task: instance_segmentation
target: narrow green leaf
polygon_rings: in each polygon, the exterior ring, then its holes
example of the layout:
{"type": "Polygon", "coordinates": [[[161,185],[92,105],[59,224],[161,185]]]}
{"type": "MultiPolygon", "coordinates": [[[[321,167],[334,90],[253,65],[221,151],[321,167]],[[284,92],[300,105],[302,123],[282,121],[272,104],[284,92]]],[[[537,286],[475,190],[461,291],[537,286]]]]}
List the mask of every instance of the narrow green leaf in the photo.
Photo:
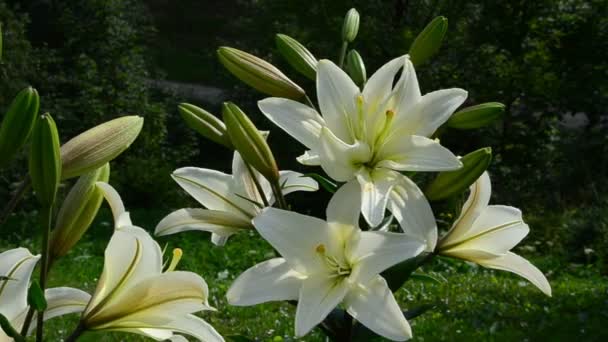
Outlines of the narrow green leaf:
{"type": "Polygon", "coordinates": [[[410,278],[413,279],[422,281],[427,282],[432,282],[440,284],[445,283],[448,281],[444,278],[438,275],[427,274],[427,273],[414,272],[411,276],[410,278]]]}
{"type": "Polygon", "coordinates": [[[338,188],[338,184],[337,184],[325,177],[316,173],[307,173],[309,174],[305,174],[301,177],[308,177],[313,179],[319,183],[325,190],[331,193],[335,193],[336,192],[338,188]]]}
{"type": "Polygon", "coordinates": [[[394,292],[398,290],[410,277],[414,271],[424,264],[433,255],[428,253],[424,252],[414,258],[406,260],[384,271],[381,275],[385,278],[390,289],[394,292]]]}

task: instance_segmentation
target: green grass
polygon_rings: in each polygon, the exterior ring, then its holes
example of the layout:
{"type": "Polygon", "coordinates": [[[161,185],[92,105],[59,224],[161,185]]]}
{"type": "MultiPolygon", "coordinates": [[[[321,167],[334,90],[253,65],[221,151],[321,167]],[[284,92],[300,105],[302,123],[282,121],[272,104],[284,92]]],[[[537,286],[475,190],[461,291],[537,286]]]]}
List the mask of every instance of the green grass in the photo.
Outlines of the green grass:
{"type": "MultiPolygon", "coordinates": [[[[578,338],[584,341],[608,341],[608,281],[598,273],[594,267],[565,264],[550,256],[531,256],[531,260],[547,274],[553,289],[553,298],[547,297],[526,281],[508,273],[491,271],[462,262],[446,259],[437,259],[423,271],[443,276],[448,282],[441,283],[413,280],[396,293],[403,309],[412,309],[424,304],[437,304],[436,308],[411,321],[416,341],[570,341],[578,338]]],[[[178,268],[200,273],[210,286],[210,302],[219,311],[203,313],[203,317],[216,327],[224,336],[237,334],[255,338],[260,341],[295,341],[293,334],[294,309],[290,304],[274,303],[250,307],[230,307],[223,296],[234,278],[254,264],[273,256],[271,247],[252,232],[237,235],[223,248],[212,246],[206,233],[188,232],[159,239],[161,246],[167,244],[169,248],[180,247],[186,252],[178,268]]],[[[103,267],[103,251],[112,231],[109,214],[105,211],[83,241],[67,256],[56,264],[51,274],[50,286],[73,286],[92,292],[103,267]]],[[[21,236],[30,236],[35,227],[31,217],[11,220],[0,242],[0,250],[15,247],[21,236]]],[[[77,316],[54,319],[47,324],[48,341],[58,341],[69,333],[77,321],[77,316]]],[[[133,335],[103,332],[86,334],[80,341],[143,341],[146,339],[133,335]]],[[[151,211],[134,211],[132,216],[135,223],[150,229],[166,213],[151,211]]],[[[324,336],[316,329],[302,340],[309,341],[324,341],[324,336]]],[[[35,239],[25,239],[25,246],[32,248],[35,239]]]]}

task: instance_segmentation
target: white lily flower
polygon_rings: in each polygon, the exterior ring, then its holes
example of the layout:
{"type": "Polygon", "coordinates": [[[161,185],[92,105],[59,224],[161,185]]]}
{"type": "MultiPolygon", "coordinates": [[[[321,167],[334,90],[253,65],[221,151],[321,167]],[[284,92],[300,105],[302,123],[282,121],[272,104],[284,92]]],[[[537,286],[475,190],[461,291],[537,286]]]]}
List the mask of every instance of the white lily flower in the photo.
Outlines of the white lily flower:
{"type": "MultiPolygon", "coordinates": [[[[175,171],[172,176],[179,185],[207,209],[197,209],[189,208],[177,210],[166,217],[158,224],[155,230],[155,235],[160,236],[191,230],[207,231],[212,233],[212,241],[218,245],[223,245],[230,236],[242,229],[252,228],[251,219],[261,212],[264,205],[264,200],[256,187],[254,176],[270,206],[275,202],[270,184],[260,173],[246,165],[239,153],[235,151],[232,166],[233,175],[229,175],[215,170],[191,167],[182,168],[175,171]]],[[[285,195],[297,191],[318,191],[318,185],[316,181],[297,172],[291,171],[280,171],[280,181],[285,195]]]]}
{"type": "Polygon", "coordinates": [[[173,337],[175,332],[192,336],[202,341],[223,341],[223,339],[211,325],[192,313],[204,310],[216,310],[208,305],[208,288],[203,278],[192,272],[173,271],[177,262],[173,262],[167,271],[163,272],[162,252],[159,246],[146,231],[139,227],[133,226],[119,196],[111,186],[105,183],[97,183],[111,207],[115,221],[115,231],[106,249],[104,268],[96,289],[82,316],[81,322],[87,330],[109,330],[135,333],[159,340],[164,340],[173,337]]]}
{"type": "Polygon", "coordinates": [[[509,251],[515,246],[529,233],[529,226],[524,223],[521,212],[518,208],[500,205],[488,205],[491,194],[491,184],[489,176],[486,171],[470,188],[471,192],[463,207],[460,215],[448,233],[442,238],[437,247],[439,253],[445,255],[474,262],[485,267],[512,272],[528,280],[546,294],[551,297],[551,287],[543,273],[528,261],[520,256],[509,251]]]}
{"type": "Polygon", "coordinates": [[[376,226],[382,221],[391,189],[403,177],[398,171],[438,171],[455,170],[462,166],[458,158],[436,141],[429,138],[453,113],[466,100],[467,92],[457,88],[435,91],[422,96],[413,65],[407,55],[394,59],[381,68],[368,80],[362,92],[344,71],[328,60],[319,61],[317,69],[317,94],[322,117],[315,109],[294,101],[282,98],[267,98],[258,103],[260,109],[269,119],[307,147],[308,151],[297,160],[306,165],[320,165],[332,179],[342,182],[358,182],[361,188],[362,200],[361,212],[371,225],[376,226]],[[395,78],[401,69],[401,76],[395,84],[395,78]]]}
{"type": "MultiPolygon", "coordinates": [[[[3,277],[0,281],[0,313],[4,315],[9,321],[15,330],[19,331],[22,329],[29,307],[27,301],[27,296],[30,283],[30,277],[41,255],[34,256],[25,248],[16,248],[0,253],[0,276],[3,277]]],[[[64,287],[48,289],[44,292],[47,303],[44,318],[46,320],[66,314],[79,312],[83,311],[87,301],[91,297],[86,293],[76,289],[64,287]]],[[[0,328],[0,342],[6,342],[13,341],[0,328]]],[[[29,332],[34,329],[36,320],[34,318],[30,327],[29,332]]]]}
{"type": "Polygon", "coordinates": [[[411,338],[411,329],[385,280],[379,273],[400,262],[418,255],[425,248],[423,243],[405,234],[373,231],[361,231],[358,226],[360,200],[357,184],[351,183],[342,186],[332,198],[327,209],[327,221],[296,213],[268,207],[252,221],[256,229],[282,256],[259,264],[247,270],[236,279],[227,293],[228,302],[233,305],[253,305],[269,301],[298,300],[295,328],[297,336],[301,337],[322,321],[341,302],[350,315],[378,334],[391,339],[401,341],[411,338]]]}

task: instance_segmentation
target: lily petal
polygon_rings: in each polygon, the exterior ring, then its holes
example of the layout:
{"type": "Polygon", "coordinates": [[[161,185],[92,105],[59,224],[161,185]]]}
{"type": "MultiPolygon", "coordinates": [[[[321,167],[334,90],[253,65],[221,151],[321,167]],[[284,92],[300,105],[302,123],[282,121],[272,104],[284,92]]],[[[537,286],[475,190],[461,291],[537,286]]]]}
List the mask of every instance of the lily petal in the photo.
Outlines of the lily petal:
{"type": "Polygon", "coordinates": [[[100,190],[106,200],[110,206],[114,219],[115,224],[115,228],[126,226],[132,226],[132,224],[129,213],[125,209],[123,202],[120,196],[116,190],[110,185],[104,182],[97,182],[96,185],[100,190]]]}
{"type": "Polygon", "coordinates": [[[97,307],[100,303],[110,301],[115,294],[118,287],[123,291],[152,275],[161,273],[162,269],[162,253],[157,243],[142,229],[138,227],[123,227],[115,231],[105,251],[105,257],[104,268],[96,289],[95,293],[85,312],[85,316],[92,315],[103,309],[104,304],[97,307]]]}
{"type": "Polygon", "coordinates": [[[361,203],[360,185],[354,180],[347,183],[338,189],[331,199],[326,210],[327,222],[332,223],[338,223],[350,226],[358,227],[361,203]]]}
{"type": "MultiPolygon", "coordinates": [[[[86,307],[91,297],[89,294],[81,290],[67,287],[60,287],[58,288],[53,288],[45,290],[45,296],[47,303],[47,308],[44,314],[44,321],[67,314],[83,312],[86,307]]],[[[38,315],[35,314],[28,331],[28,336],[32,334],[37,325],[37,320],[34,318],[38,315]]],[[[18,326],[22,326],[22,321],[18,326]]]]}
{"type": "Polygon", "coordinates": [[[392,99],[395,112],[397,115],[400,124],[409,124],[413,121],[406,120],[416,106],[421,100],[422,98],[416,73],[413,64],[408,55],[404,60],[404,66],[401,78],[400,79],[395,87],[394,94],[392,99]]]}
{"type": "Polygon", "coordinates": [[[300,214],[293,212],[272,208],[266,208],[258,216],[253,219],[253,224],[263,238],[269,242],[281,255],[287,259],[298,272],[307,273],[314,271],[319,267],[320,261],[315,252],[316,248],[327,241],[331,241],[330,236],[330,230],[326,222],[317,218],[300,214]]]}
{"type": "Polygon", "coordinates": [[[0,275],[9,278],[4,280],[0,280],[0,312],[11,321],[28,308],[27,296],[31,275],[40,257],[39,255],[35,256],[30,253],[26,248],[16,248],[0,253],[0,275]]]}
{"type": "Polygon", "coordinates": [[[385,143],[381,148],[376,158],[381,161],[376,166],[401,171],[447,171],[459,169],[462,165],[459,159],[445,147],[441,146],[439,142],[422,136],[410,135],[394,136],[385,143]]]}
{"type": "Polygon", "coordinates": [[[504,254],[518,244],[529,232],[529,228],[523,221],[521,217],[521,212],[516,208],[505,206],[493,205],[486,208],[480,215],[467,235],[463,236],[451,244],[442,244],[442,249],[447,254],[461,257],[475,261],[479,258],[495,257],[504,254]]]}
{"type": "Polygon", "coordinates": [[[258,107],[267,118],[305,146],[311,149],[315,149],[318,144],[318,139],[322,127],[326,125],[325,120],[313,108],[292,100],[281,98],[267,98],[258,102],[258,107]]]}
{"type": "Polygon", "coordinates": [[[528,261],[515,253],[509,252],[504,255],[496,258],[483,260],[478,262],[482,266],[494,269],[512,272],[526,279],[536,286],[544,293],[550,297],[552,293],[550,285],[543,273],[528,261]]]}
{"type": "Polygon", "coordinates": [[[285,259],[281,258],[274,258],[253,266],[240,275],[232,284],[226,295],[228,301],[231,305],[240,306],[254,305],[270,301],[297,300],[298,298],[303,276],[292,269],[285,259]]]}
{"type": "Polygon", "coordinates": [[[305,176],[301,173],[293,171],[280,171],[280,175],[279,182],[282,186],[282,191],[284,195],[299,191],[313,192],[318,190],[319,186],[317,182],[313,179],[305,176]]]}
{"type": "Polygon", "coordinates": [[[384,278],[378,276],[372,280],[366,288],[360,287],[350,292],[345,299],[345,305],[348,313],[360,322],[365,326],[379,335],[395,341],[404,341],[410,339],[412,335],[411,327],[405,318],[400,308],[388,286],[384,278]]]}
{"type": "Polygon", "coordinates": [[[346,281],[340,281],[336,283],[336,278],[326,277],[317,276],[310,277],[302,282],[296,314],[295,331],[297,337],[301,337],[305,335],[318,324],[323,321],[328,314],[343,300],[349,289],[348,285],[346,281]]]}
{"type": "Polygon", "coordinates": [[[356,122],[357,118],[356,96],[360,93],[359,89],[348,75],[341,69],[332,62],[328,60],[320,60],[317,66],[317,93],[320,110],[327,125],[338,138],[347,143],[354,143],[350,127],[356,122]]]}
{"type": "Polygon", "coordinates": [[[200,209],[185,208],[173,212],[160,221],[155,230],[155,235],[160,236],[168,235],[186,231],[196,230],[214,233],[220,236],[227,237],[238,232],[243,229],[250,229],[254,227],[249,220],[243,219],[241,215],[234,214],[229,212],[200,209]]]}
{"type": "Polygon", "coordinates": [[[361,188],[361,212],[369,224],[374,227],[378,226],[383,220],[391,190],[397,179],[396,173],[390,170],[382,169],[376,169],[370,172],[368,170],[363,169],[356,175],[361,188]]]}
{"type": "Polygon", "coordinates": [[[365,231],[361,233],[360,241],[356,249],[352,252],[352,256],[355,260],[355,267],[353,270],[353,278],[362,283],[368,282],[381,272],[394,265],[405,260],[412,258],[423,252],[426,246],[423,242],[402,233],[383,232],[375,231],[365,231]]]}
{"type": "MultiPolygon", "coordinates": [[[[247,166],[239,153],[236,150],[234,153],[232,167],[233,176],[233,181],[231,184],[231,193],[239,195],[252,201],[246,207],[242,208],[249,213],[256,213],[261,209],[253,203],[264,203],[264,202],[258,189],[255,182],[257,180],[263,194],[269,202],[272,192],[270,184],[258,171],[251,167],[247,167],[247,166]]],[[[243,203],[239,205],[246,205],[243,203]]]]}
{"type": "Polygon", "coordinates": [[[207,285],[201,277],[191,272],[175,271],[156,275],[138,283],[130,289],[121,291],[116,297],[104,304],[104,308],[94,316],[87,318],[87,325],[94,329],[115,328],[151,328],[162,327],[171,322],[177,317],[198,311],[212,309],[207,305],[208,292],[207,285]]]}
{"type": "Polygon", "coordinates": [[[390,200],[389,209],[399,224],[404,233],[426,242],[426,251],[430,252],[434,251],[438,237],[437,225],[430,205],[423,193],[415,183],[405,176],[400,176],[398,182],[392,189],[390,196],[390,200]]]}
{"type": "Polygon", "coordinates": [[[251,207],[251,203],[237,196],[233,193],[232,176],[213,170],[191,167],[187,167],[176,170],[172,175],[176,182],[187,192],[208,209],[232,212],[240,216],[244,219],[249,219],[255,214],[245,209],[251,207]]]}
{"type": "Polygon", "coordinates": [[[346,182],[353,178],[355,174],[361,167],[361,165],[369,160],[371,156],[371,151],[368,145],[362,142],[358,141],[351,145],[348,144],[338,138],[328,128],[323,128],[321,132],[320,141],[320,147],[319,154],[321,161],[321,165],[324,171],[332,178],[337,181],[346,182]]]}
{"type": "Polygon", "coordinates": [[[311,166],[317,166],[321,165],[321,161],[319,156],[317,152],[314,152],[310,150],[309,150],[302,154],[301,156],[297,157],[297,161],[302,164],[304,165],[311,166]]]}
{"type": "Polygon", "coordinates": [[[408,108],[407,113],[400,109],[395,119],[393,135],[417,135],[426,137],[430,136],[436,131],[438,127],[445,123],[454,112],[466,99],[468,94],[465,90],[456,88],[435,91],[424,95],[417,103],[414,107],[408,108]]]}
{"type": "Polygon", "coordinates": [[[188,315],[184,317],[177,319],[166,325],[167,328],[175,332],[186,334],[205,342],[223,342],[224,340],[220,334],[208,323],[201,318],[194,315],[188,315]]]}

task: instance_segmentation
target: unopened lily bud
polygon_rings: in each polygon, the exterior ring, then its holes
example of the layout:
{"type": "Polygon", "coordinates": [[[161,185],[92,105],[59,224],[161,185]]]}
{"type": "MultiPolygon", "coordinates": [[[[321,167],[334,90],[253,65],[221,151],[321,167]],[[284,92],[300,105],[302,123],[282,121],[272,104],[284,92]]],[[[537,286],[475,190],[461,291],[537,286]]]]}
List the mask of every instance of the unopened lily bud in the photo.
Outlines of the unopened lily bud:
{"type": "Polygon", "coordinates": [[[425,196],[432,201],[445,199],[463,192],[473,184],[489,166],[492,158],[492,153],[491,148],[486,147],[467,154],[460,159],[463,165],[463,167],[455,171],[441,172],[427,188],[425,192],[425,196]]]}
{"type": "Polygon", "coordinates": [[[359,53],[355,50],[351,50],[347,56],[346,69],[348,73],[351,77],[354,82],[361,87],[364,85],[367,79],[365,66],[363,61],[359,53]]]}
{"type": "Polygon", "coordinates": [[[56,125],[50,114],[46,113],[38,119],[33,130],[31,140],[31,149],[29,159],[29,170],[32,186],[41,205],[45,207],[50,208],[55,201],[58,187],[60,182],[61,174],[61,168],[60,143],[56,125]]]}
{"type": "Polygon", "coordinates": [[[0,167],[9,162],[15,154],[25,143],[30,135],[36,121],[38,115],[39,105],[39,97],[37,92],[33,87],[28,87],[19,92],[11,104],[2,122],[0,129],[0,167]]]}
{"type": "Polygon", "coordinates": [[[419,65],[425,62],[438,51],[441,45],[448,28],[448,19],[442,16],[439,16],[432,20],[416,38],[412,44],[409,51],[410,59],[414,65],[419,65]]]}
{"type": "Polygon", "coordinates": [[[359,27],[360,18],[359,14],[357,10],[352,7],[347,13],[344,20],[342,30],[342,40],[349,43],[354,41],[358,33],[359,27]]]}
{"type": "Polygon", "coordinates": [[[220,62],[235,76],[248,85],[261,92],[272,96],[288,98],[296,100],[301,99],[305,94],[304,90],[292,81],[277,68],[271,64],[255,56],[237,49],[228,47],[220,47],[217,52],[220,62]]]}
{"type": "Polygon", "coordinates": [[[263,175],[269,182],[273,183],[277,182],[279,178],[279,174],[277,165],[271,150],[262,134],[255,126],[243,111],[236,105],[228,102],[223,104],[223,116],[227,129],[229,135],[233,144],[244,160],[263,175]]]}
{"type": "Polygon", "coordinates": [[[204,137],[230,149],[234,149],[226,130],[225,124],[212,114],[194,105],[186,103],[182,103],[178,107],[180,114],[188,126],[196,131],[204,137]]]}
{"type": "Polygon", "coordinates": [[[135,140],[138,136],[143,126],[144,118],[137,116],[125,116],[107,122],[88,130],[73,138],[61,147],[61,154],[63,165],[62,179],[66,179],[78,176],[90,171],[97,169],[115,158],[127,149],[135,140]]]}
{"type": "Polygon", "coordinates": [[[294,69],[313,81],[316,80],[317,60],[311,52],[304,46],[296,40],[284,34],[276,34],[276,44],[278,49],[281,54],[294,69]]]}
{"type": "Polygon", "coordinates": [[[96,182],[108,182],[110,173],[110,167],[108,162],[100,168],[89,172],[81,176],[71,189],[63,203],[57,217],[55,228],[52,233],[50,243],[50,252],[53,260],[66,255],[71,248],[78,242],[88,229],[95,218],[102,203],[104,198],[102,193],[96,186],[96,182]]]}
{"type": "Polygon", "coordinates": [[[453,114],[447,123],[448,127],[459,129],[476,129],[490,124],[501,117],[505,110],[505,105],[497,102],[489,102],[465,108],[453,114]]]}

